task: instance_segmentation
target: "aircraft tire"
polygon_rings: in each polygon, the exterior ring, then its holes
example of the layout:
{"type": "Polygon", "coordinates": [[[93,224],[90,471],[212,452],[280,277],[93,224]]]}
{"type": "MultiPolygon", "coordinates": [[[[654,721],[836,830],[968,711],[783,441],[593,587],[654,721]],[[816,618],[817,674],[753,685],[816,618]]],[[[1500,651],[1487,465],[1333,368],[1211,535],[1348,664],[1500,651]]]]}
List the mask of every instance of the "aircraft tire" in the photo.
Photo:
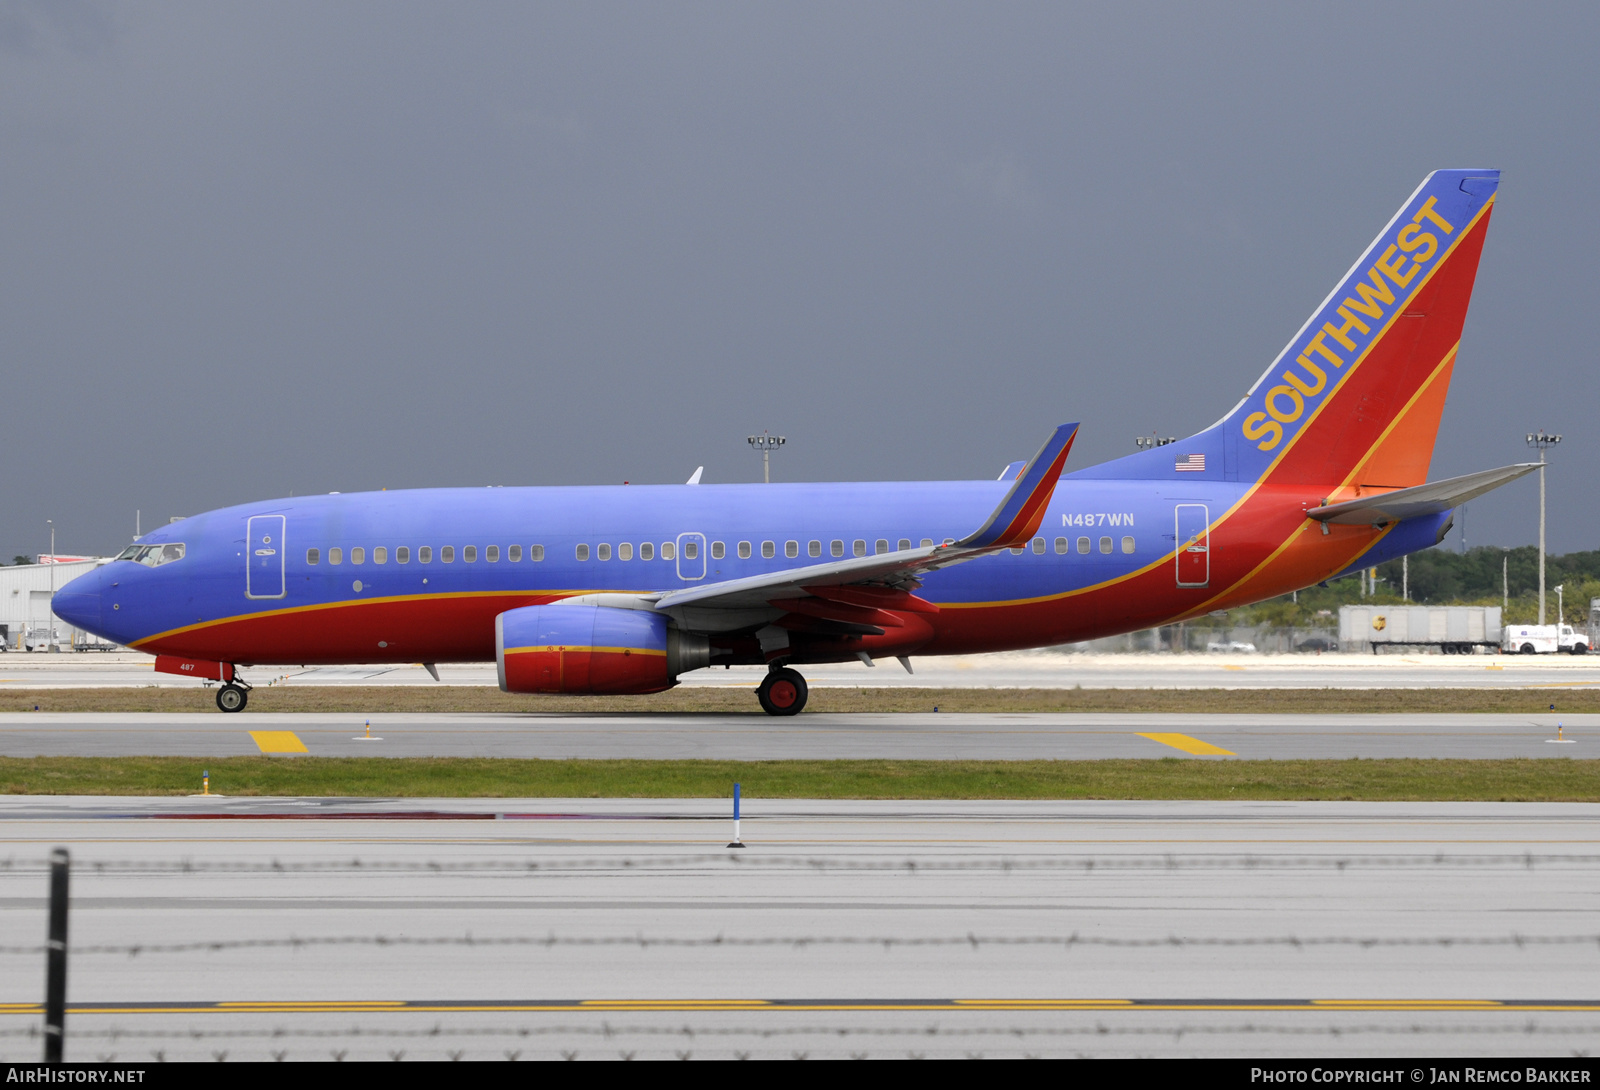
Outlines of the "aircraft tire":
{"type": "Polygon", "coordinates": [[[758,689],[757,695],[762,707],[770,716],[793,716],[803,710],[808,698],[808,687],[802,675],[793,669],[785,668],[768,674],[758,689]]]}
{"type": "Polygon", "coordinates": [[[232,713],[242,711],[246,706],[248,699],[248,692],[243,687],[229,683],[220,688],[217,692],[215,700],[219,710],[225,713],[232,713]]]}

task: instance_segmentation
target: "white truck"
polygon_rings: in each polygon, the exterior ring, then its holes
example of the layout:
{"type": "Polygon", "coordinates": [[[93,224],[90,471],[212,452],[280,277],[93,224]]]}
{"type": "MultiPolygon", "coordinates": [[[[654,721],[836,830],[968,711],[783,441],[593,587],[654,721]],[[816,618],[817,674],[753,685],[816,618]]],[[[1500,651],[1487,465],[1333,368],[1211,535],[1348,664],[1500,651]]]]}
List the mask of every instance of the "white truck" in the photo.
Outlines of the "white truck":
{"type": "Polygon", "coordinates": [[[1564,652],[1575,654],[1585,654],[1590,650],[1588,633],[1575,630],[1573,626],[1562,623],[1553,625],[1508,625],[1504,626],[1501,650],[1506,653],[1537,654],[1564,652]]]}

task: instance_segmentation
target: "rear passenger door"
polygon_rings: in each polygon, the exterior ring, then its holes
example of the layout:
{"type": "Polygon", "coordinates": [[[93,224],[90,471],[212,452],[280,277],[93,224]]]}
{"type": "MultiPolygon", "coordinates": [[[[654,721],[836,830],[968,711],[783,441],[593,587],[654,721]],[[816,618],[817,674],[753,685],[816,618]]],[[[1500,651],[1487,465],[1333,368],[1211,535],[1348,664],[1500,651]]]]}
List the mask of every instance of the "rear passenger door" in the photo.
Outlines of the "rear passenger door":
{"type": "Polygon", "coordinates": [[[1176,532],[1176,582],[1179,587],[1203,587],[1209,584],[1209,530],[1208,507],[1203,504],[1178,504],[1175,508],[1176,532]]]}

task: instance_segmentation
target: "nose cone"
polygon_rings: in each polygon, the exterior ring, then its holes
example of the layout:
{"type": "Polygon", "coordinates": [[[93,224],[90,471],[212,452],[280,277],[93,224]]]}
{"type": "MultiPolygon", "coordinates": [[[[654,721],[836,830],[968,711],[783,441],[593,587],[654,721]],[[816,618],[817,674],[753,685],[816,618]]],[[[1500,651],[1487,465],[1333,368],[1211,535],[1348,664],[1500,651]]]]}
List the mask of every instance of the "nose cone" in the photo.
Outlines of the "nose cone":
{"type": "Polygon", "coordinates": [[[52,611],[63,620],[75,627],[104,637],[101,609],[102,571],[97,569],[74,579],[58,590],[52,602],[52,611]]]}

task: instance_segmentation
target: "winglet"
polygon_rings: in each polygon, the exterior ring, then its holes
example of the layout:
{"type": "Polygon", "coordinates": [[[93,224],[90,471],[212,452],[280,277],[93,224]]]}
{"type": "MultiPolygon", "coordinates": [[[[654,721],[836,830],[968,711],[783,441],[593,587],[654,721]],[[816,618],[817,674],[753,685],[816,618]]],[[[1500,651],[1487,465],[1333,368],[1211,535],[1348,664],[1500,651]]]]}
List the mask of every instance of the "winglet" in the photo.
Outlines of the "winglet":
{"type": "Polygon", "coordinates": [[[1014,485],[984,525],[974,533],[956,544],[956,548],[994,548],[1013,547],[1029,541],[1040,525],[1078,430],[1078,422],[1059,425],[1040,450],[1017,475],[1014,485]]]}

